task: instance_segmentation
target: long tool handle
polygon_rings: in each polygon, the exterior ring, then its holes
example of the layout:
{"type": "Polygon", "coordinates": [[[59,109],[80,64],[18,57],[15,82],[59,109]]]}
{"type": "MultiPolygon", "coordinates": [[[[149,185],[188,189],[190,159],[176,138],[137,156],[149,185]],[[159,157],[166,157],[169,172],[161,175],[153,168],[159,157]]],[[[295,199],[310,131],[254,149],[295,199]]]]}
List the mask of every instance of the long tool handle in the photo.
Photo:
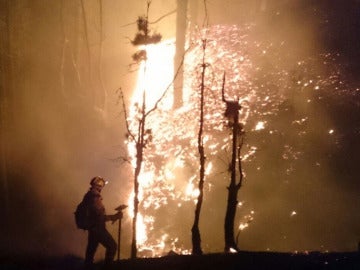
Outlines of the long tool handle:
{"type": "Polygon", "coordinates": [[[119,219],[118,230],[118,244],[117,257],[118,262],[120,259],[120,246],[121,230],[121,218],[119,219]]]}

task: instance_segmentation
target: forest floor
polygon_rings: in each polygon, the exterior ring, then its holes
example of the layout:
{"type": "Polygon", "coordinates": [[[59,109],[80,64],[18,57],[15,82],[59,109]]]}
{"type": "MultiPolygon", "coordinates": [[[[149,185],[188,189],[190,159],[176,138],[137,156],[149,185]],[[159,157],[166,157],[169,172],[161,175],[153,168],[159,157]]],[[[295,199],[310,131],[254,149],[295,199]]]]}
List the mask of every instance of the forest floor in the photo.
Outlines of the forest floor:
{"type": "MultiPolygon", "coordinates": [[[[328,270],[339,269],[360,270],[360,252],[334,253],[325,253],[313,252],[306,254],[283,253],[269,252],[250,252],[242,251],[235,254],[226,254],[222,253],[201,255],[202,256],[180,255],[174,255],[155,258],[126,259],[114,262],[109,269],[114,270],[199,270],[205,269],[214,270],[218,270],[222,269],[231,270],[239,269],[243,270],[262,269],[272,269],[276,270],[289,269],[321,269],[328,270]]],[[[79,270],[83,269],[83,259],[73,256],[66,256],[59,258],[43,258],[39,257],[27,258],[2,258],[0,261],[0,270],[60,270],[79,270]]],[[[94,270],[103,269],[102,262],[95,265],[94,270]]]]}

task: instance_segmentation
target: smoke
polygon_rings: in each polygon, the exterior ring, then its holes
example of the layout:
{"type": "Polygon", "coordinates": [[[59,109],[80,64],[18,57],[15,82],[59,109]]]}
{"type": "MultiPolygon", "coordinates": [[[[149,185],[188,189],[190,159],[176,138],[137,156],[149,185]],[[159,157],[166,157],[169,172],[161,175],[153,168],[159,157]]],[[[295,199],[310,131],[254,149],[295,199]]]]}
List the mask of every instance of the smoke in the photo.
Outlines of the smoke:
{"type": "MultiPolygon", "coordinates": [[[[60,255],[70,253],[83,256],[86,242],[86,234],[76,229],[73,217],[75,207],[87,190],[90,179],[97,174],[111,181],[104,190],[104,203],[109,213],[120,204],[128,202],[132,186],[132,170],[126,165],[121,165],[113,160],[125,154],[125,127],[120,107],[116,105],[116,89],[121,86],[130,98],[136,79],[136,73],[129,73],[128,66],[133,49],[127,40],[135,31],[135,25],[122,27],[136,20],[137,16],[144,14],[145,3],[137,0],[130,8],[128,1],[103,1],[102,26],[100,22],[99,6],[91,1],[85,1],[86,24],[81,6],[60,1],[41,1],[8,1],[8,7],[0,14],[9,13],[9,34],[6,38],[11,47],[3,54],[8,56],[6,85],[11,91],[6,92],[8,103],[6,134],[2,133],[1,139],[6,142],[6,178],[2,179],[4,214],[1,223],[2,240],[0,246],[2,254],[27,253],[60,255]]],[[[309,249],[316,250],[353,250],[359,237],[358,189],[355,183],[358,174],[356,153],[359,148],[358,92],[345,83],[342,76],[355,73],[356,64],[349,60],[358,55],[350,43],[359,48],[356,29],[340,31],[348,27],[335,14],[338,7],[335,2],[315,1],[208,1],[209,24],[234,25],[250,22],[257,25],[250,41],[263,39],[279,47],[276,54],[266,54],[257,65],[261,66],[265,73],[274,69],[286,71],[286,84],[293,79],[298,91],[288,90],[290,108],[282,108],[272,121],[274,125],[247,137],[248,144],[260,144],[256,157],[247,167],[247,181],[238,195],[243,204],[238,210],[239,220],[254,210],[254,219],[248,228],[240,232],[240,249],[288,251],[309,249]],[[342,53],[332,65],[323,65],[332,61],[332,57],[312,59],[326,51],[336,54],[339,49],[342,53]],[[320,92],[315,91],[310,79],[319,82],[320,92]],[[271,130],[275,134],[269,139],[268,134],[271,130]],[[312,78],[313,73],[321,77],[312,78]],[[341,65],[350,62],[350,66],[341,65]]],[[[223,250],[222,237],[226,192],[226,175],[222,174],[209,182],[216,188],[206,190],[201,222],[204,250],[210,252],[223,250]]],[[[159,209],[156,235],[167,233],[175,227],[183,249],[190,249],[190,230],[192,222],[192,202],[185,202],[187,207],[180,208],[173,202],[168,208],[159,209]]],[[[176,1],[153,1],[151,16],[157,18],[176,8],[176,1]]],[[[131,218],[126,214],[123,224],[122,257],[129,257],[131,218]]],[[[174,37],[174,15],[157,24],[157,29],[165,37],[174,37]]],[[[196,20],[201,26],[203,13],[200,0],[196,20]]],[[[356,1],[349,1],[347,8],[360,9],[356,1]]],[[[110,225],[109,229],[116,237],[117,225],[110,225]]],[[[360,22],[352,17],[350,21],[357,26],[360,22]]]]}

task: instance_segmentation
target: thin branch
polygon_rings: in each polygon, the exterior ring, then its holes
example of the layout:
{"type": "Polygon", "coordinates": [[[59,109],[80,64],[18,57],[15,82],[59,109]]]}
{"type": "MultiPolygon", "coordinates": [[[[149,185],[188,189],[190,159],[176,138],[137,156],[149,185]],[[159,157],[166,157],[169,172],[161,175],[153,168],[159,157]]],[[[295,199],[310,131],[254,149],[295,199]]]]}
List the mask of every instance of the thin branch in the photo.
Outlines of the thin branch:
{"type": "Polygon", "coordinates": [[[131,162],[129,158],[127,157],[116,157],[118,158],[109,159],[110,161],[120,163],[122,164],[127,163],[131,164],[131,162]]]}
{"type": "Polygon", "coordinates": [[[65,32],[64,19],[64,3],[62,0],[61,5],[60,15],[61,23],[61,28],[63,37],[63,41],[61,57],[60,68],[60,73],[59,71],[60,79],[61,91],[65,99],[67,99],[65,91],[65,78],[64,74],[65,56],[66,46],[67,40],[65,32]]]}
{"type": "Polygon", "coordinates": [[[130,26],[138,23],[137,22],[137,21],[133,22],[120,26],[122,27],[125,27],[130,26]]]}
{"type": "Polygon", "coordinates": [[[158,106],[158,105],[164,97],[165,96],[167,92],[173,84],[178,75],[179,75],[181,68],[183,65],[186,53],[187,53],[190,48],[190,46],[185,52],[179,65],[175,74],[175,75],[172,80],[164,91],[160,98],[158,99],[154,105],[154,107],[147,112],[146,115],[147,116],[152,112],[156,110],[158,106]]]}
{"type": "Polygon", "coordinates": [[[204,7],[205,15],[203,23],[203,28],[208,28],[209,22],[208,14],[207,5],[206,1],[208,0],[204,0],[203,3],[204,1],[204,7]]]}
{"type": "Polygon", "coordinates": [[[62,38],[63,40],[60,65],[60,69],[59,73],[60,79],[61,91],[66,102],[68,101],[68,95],[66,94],[65,87],[65,75],[64,75],[66,56],[66,51],[69,50],[70,56],[71,61],[76,75],[77,80],[80,87],[82,84],[81,75],[77,65],[73,50],[71,46],[70,41],[66,35],[65,26],[64,12],[65,8],[64,5],[64,1],[62,1],[61,4],[61,9],[60,13],[61,19],[61,24],[62,38]]]}
{"type": "Polygon", "coordinates": [[[102,66],[103,54],[103,4],[102,0],[99,0],[99,5],[100,25],[100,34],[99,32],[100,39],[99,50],[98,67],[100,83],[102,91],[104,96],[103,105],[101,109],[106,113],[107,101],[107,92],[104,85],[103,72],[102,66]]]}
{"type": "Polygon", "coordinates": [[[157,23],[166,17],[170,15],[172,15],[172,14],[177,12],[177,9],[174,10],[160,17],[156,20],[152,22],[149,22],[149,24],[153,24],[157,23]]]}
{"type": "Polygon", "coordinates": [[[81,4],[83,19],[84,29],[85,37],[87,48],[88,57],[90,64],[89,66],[91,66],[91,54],[89,41],[88,34],[87,23],[86,12],[85,5],[83,0],[81,0],[81,4]]]}
{"type": "Polygon", "coordinates": [[[146,17],[148,23],[149,12],[150,10],[150,7],[152,0],[148,0],[147,3],[147,8],[146,17]]]}
{"type": "Polygon", "coordinates": [[[240,189],[242,185],[243,179],[242,161],[241,156],[241,150],[243,146],[244,140],[244,138],[242,134],[241,137],[241,142],[239,143],[238,150],[238,154],[237,152],[238,158],[238,163],[239,175],[240,177],[239,182],[236,186],[237,189],[240,189]]]}
{"type": "Polygon", "coordinates": [[[225,102],[226,102],[225,95],[225,88],[224,90],[225,86],[225,74],[226,76],[225,70],[223,76],[222,91],[222,101],[225,102]]]}
{"type": "Polygon", "coordinates": [[[122,89],[123,88],[119,88],[117,91],[119,92],[121,97],[123,109],[125,116],[125,122],[128,135],[137,143],[137,141],[135,137],[132,133],[129,126],[127,114],[126,107],[124,99],[124,95],[122,89]]]}
{"type": "MultiPolygon", "coordinates": [[[[156,21],[149,22],[149,24],[153,24],[157,23],[166,17],[171,15],[177,12],[177,9],[174,10],[169,12],[155,20],[156,21]]],[[[138,23],[136,22],[138,21],[135,21],[121,26],[121,27],[125,27],[130,26],[138,23]]]]}

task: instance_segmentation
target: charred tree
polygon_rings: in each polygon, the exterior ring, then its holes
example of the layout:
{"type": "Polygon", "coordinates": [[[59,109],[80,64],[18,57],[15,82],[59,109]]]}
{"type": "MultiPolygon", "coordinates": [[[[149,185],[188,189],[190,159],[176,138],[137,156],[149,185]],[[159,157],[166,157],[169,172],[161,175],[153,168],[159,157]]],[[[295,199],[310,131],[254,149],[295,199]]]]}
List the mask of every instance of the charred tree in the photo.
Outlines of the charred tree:
{"type": "Polygon", "coordinates": [[[146,93],[144,89],[143,94],[143,100],[141,110],[141,118],[138,125],[138,135],[136,141],[136,164],[134,174],[134,214],[132,226],[132,235],[131,254],[131,258],[137,258],[137,231],[136,227],[139,208],[139,197],[138,199],[139,191],[139,177],[143,161],[143,155],[145,144],[145,130],[146,116],[145,112],[146,108],[146,101],[145,103],[146,93]]]}
{"type": "MultiPolygon", "coordinates": [[[[120,98],[123,103],[123,110],[125,114],[125,121],[128,133],[128,139],[135,144],[135,154],[134,183],[134,215],[132,223],[132,233],[131,254],[131,258],[137,258],[137,230],[136,225],[141,203],[139,199],[140,186],[139,179],[144,162],[146,158],[144,151],[146,147],[152,140],[152,132],[151,128],[147,128],[147,120],[149,115],[159,108],[159,104],[174,83],[177,78],[182,72],[182,68],[184,60],[185,51],[178,64],[178,66],[173,79],[154,104],[152,108],[148,108],[146,103],[147,93],[146,85],[142,90],[142,100],[135,104],[136,115],[135,118],[136,123],[131,129],[126,112],[125,100],[121,88],[118,89],[120,93],[120,98]]],[[[151,0],[147,0],[147,12],[145,16],[139,16],[136,22],[137,26],[137,32],[134,38],[131,42],[133,46],[141,46],[143,47],[133,54],[132,57],[134,64],[144,63],[144,67],[143,72],[145,77],[147,70],[147,52],[146,45],[159,43],[162,38],[161,34],[151,31],[149,25],[159,21],[163,18],[175,12],[173,11],[161,17],[154,22],[149,22],[149,9],[151,4],[151,0]]],[[[122,157],[118,160],[125,161],[129,161],[128,157],[122,157]]]]}
{"type": "Polygon", "coordinates": [[[205,75],[207,64],[205,61],[206,46],[207,40],[203,38],[202,43],[203,55],[201,67],[201,73],[200,96],[200,116],[199,120],[198,143],[198,147],[200,168],[199,177],[200,177],[198,187],[199,193],[195,210],[195,215],[194,222],[192,228],[192,248],[193,246],[192,253],[194,255],[202,255],[201,241],[201,237],[199,227],[200,214],[203,200],[203,189],[205,177],[205,164],[206,158],[204,148],[203,134],[204,130],[204,103],[205,81],[205,75]]]}
{"type": "Polygon", "coordinates": [[[225,243],[225,252],[235,251],[239,250],[236,243],[234,233],[234,223],[236,214],[236,210],[238,202],[237,198],[239,189],[241,188],[243,179],[243,175],[241,159],[241,150],[243,143],[243,138],[244,132],[242,126],[239,122],[239,112],[241,108],[238,100],[234,101],[230,101],[225,99],[224,89],[225,87],[225,73],[223,78],[222,95],[222,99],[226,106],[225,117],[229,120],[229,125],[232,130],[232,154],[231,163],[229,167],[229,170],[231,174],[229,187],[227,187],[228,193],[227,206],[224,225],[225,243]],[[238,167],[235,165],[238,164],[238,167]]]}

